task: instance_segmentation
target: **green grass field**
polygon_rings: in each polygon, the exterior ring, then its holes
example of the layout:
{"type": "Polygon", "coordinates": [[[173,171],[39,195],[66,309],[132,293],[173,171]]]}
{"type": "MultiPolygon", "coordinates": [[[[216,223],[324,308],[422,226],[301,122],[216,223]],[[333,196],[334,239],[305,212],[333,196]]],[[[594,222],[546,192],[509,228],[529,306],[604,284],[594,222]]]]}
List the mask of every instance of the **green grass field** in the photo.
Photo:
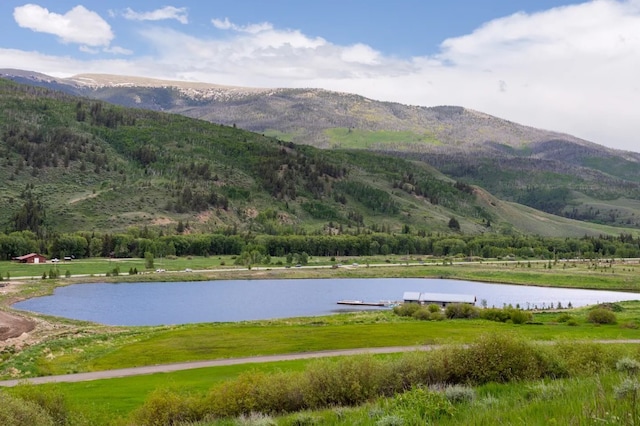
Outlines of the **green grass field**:
{"type": "MultiPolygon", "coordinates": [[[[575,340],[614,339],[637,339],[640,322],[640,301],[622,303],[623,310],[617,313],[617,324],[600,326],[586,322],[587,308],[569,310],[573,326],[559,320],[561,312],[537,312],[531,324],[520,325],[479,320],[422,321],[396,316],[389,311],[267,321],[189,325],[166,327],[110,327],[53,318],[42,318],[50,322],[64,324],[69,331],[17,352],[3,351],[1,370],[4,379],[17,370],[32,376],[100,370],[185,361],[336,349],[471,342],[482,334],[512,333],[531,341],[569,342],[575,340]]],[[[349,265],[357,261],[359,266],[330,269],[264,267],[259,270],[226,270],[234,259],[213,257],[209,258],[173,259],[156,260],[155,267],[168,269],[166,273],[140,276],[100,277],[100,280],[177,279],[219,279],[277,277],[442,277],[506,283],[639,291],[638,261],[590,263],[563,263],[503,261],[454,264],[453,260],[417,259],[399,257],[359,259],[341,258],[334,261],[349,265]],[[183,273],[185,268],[213,270],[209,273],[183,273]]],[[[82,383],[42,385],[42,389],[53,389],[63,395],[72,409],[82,412],[90,424],[125,424],[123,419],[143,404],[151,393],[159,389],[170,389],[186,394],[202,394],[221,381],[232,379],[247,371],[300,371],[311,361],[297,361],[220,367],[82,383]]],[[[523,408],[503,408],[520,400],[525,394],[514,385],[506,384],[499,387],[484,386],[476,390],[479,396],[475,404],[493,397],[492,404],[460,406],[454,416],[439,420],[440,424],[457,424],[471,418],[474,424],[489,424],[499,406],[506,424],[517,424],[518,416],[531,416],[538,425],[553,418],[566,425],[561,402],[548,415],[541,412],[544,402],[527,401],[520,403],[523,408]]],[[[100,259],[67,262],[75,274],[97,274],[115,264],[145,266],[142,259],[117,261],[100,259]]],[[[56,285],[85,281],[90,277],[55,280],[29,279],[22,285],[24,296],[49,292],[56,285]]],[[[568,381],[558,396],[564,398],[590,397],[583,392],[596,392],[594,378],[586,378],[584,384],[589,391],[578,391],[583,382],[568,381]]],[[[372,407],[346,409],[339,419],[315,424],[354,424],[372,407]]],[[[1,262],[0,270],[17,278],[32,268],[50,265],[23,265],[1,262]]],[[[334,418],[335,411],[308,413],[310,417],[334,418]]],[[[326,266],[333,262],[329,259],[313,258],[311,266],[326,266]]],[[[291,415],[282,418],[280,424],[293,424],[291,415]]]]}

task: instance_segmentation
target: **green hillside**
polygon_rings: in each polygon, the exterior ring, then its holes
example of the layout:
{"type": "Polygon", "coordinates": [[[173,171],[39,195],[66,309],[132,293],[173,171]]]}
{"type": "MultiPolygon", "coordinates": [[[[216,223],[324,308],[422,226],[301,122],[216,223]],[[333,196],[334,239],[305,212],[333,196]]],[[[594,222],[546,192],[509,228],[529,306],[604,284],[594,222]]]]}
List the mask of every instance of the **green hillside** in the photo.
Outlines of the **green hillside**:
{"type": "Polygon", "coordinates": [[[498,197],[566,218],[623,228],[640,229],[640,210],[635,206],[640,200],[640,153],[615,150],[568,135],[523,125],[457,106],[420,107],[373,100],[354,94],[334,92],[318,89],[276,89],[231,87],[193,82],[163,81],[139,77],[92,74],[59,79],[27,71],[0,70],[2,74],[16,81],[63,91],[124,106],[182,114],[190,117],[240,128],[301,145],[309,145],[331,150],[356,149],[373,151],[423,162],[437,169],[451,179],[482,187],[498,197]]]}
{"type": "Polygon", "coordinates": [[[271,233],[323,230],[328,228],[372,227],[399,231],[406,224],[427,230],[446,230],[451,215],[462,216],[467,227],[474,228],[492,217],[491,213],[477,206],[469,191],[457,188],[452,181],[436,176],[429,167],[370,153],[329,152],[285,142],[246,131],[180,116],[120,107],[97,101],[78,98],[45,89],[19,85],[3,80],[0,84],[0,150],[2,154],[0,178],[2,188],[0,221],[8,230],[34,226],[32,206],[41,206],[37,226],[53,231],[94,230],[122,230],[132,226],[174,227],[181,221],[195,231],[213,231],[230,228],[271,233]],[[18,218],[30,201],[32,210],[18,218]]]}
{"type": "Polygon", "coordinates": [[[538,212],[534,215],[517,213],[519,208],[501,209],[498,200],[487,202],[488,194],[479,189],[447,178],[427,164],[360,150],[321,150],[234,128],[176,115],[122,107],[41,88],[0,80],[0,223],[6,231],[29,229],[39,233],[83,231],[114,232],[146,227],[173,232],[179,227],[185,232],[244,232],[274,234],[310,233],[331,234],[366,231],[418,233],[451,232],[450,221],[454,218],[464,233],[499,232],[577,236],[606,233],[617,234],[621,230],[564,220],[538,212]]]}

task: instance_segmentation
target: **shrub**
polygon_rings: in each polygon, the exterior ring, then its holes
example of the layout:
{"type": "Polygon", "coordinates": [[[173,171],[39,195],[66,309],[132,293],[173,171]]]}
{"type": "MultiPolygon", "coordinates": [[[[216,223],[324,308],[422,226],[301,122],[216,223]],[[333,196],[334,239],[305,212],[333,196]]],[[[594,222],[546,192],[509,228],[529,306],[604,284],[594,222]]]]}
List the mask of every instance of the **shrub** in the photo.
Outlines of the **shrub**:
{"type": "Polygon", "coordinates": [[[590,311],[587,315],[587,321],[596,324],[614,324],[617,322],[615,313],[605,308],[597,308],[590,311]]]}
{"type": "Polygon", "coordinates": [[[442,310],[440,306],[436,304],[429,304],[427,307],[428,311],[432,313],[439,312],[443,311],[442,310]]]}
{"type": "Polygon", "coordinates": [[[400,393],[385,401],[385,407],[386,411],[402,417],[406,424],[432,424],[436,420],[443,417],[452,415],[454,411],[454,407],[443,393],[433,391],[420,387],[416,387],[406,392],[400,393]]]}
{"type": "MultiPolygon", "coordinates": [[[[417,385],[430,385],[438,383],[443,383],[446,379],[445,371],[443,367],[444,361],[442,356],[443,351],[439,350],[428,353],[422,352],[410,352],[402,355],[401,357],[390,362],[390,376],[396,379],[393,386],[387,386],[387,389],[393,388],[394,391],[405,391],[417,385]]],[[[393,394],[388,392],[387,395],[393,394]]]]}
{"type": "Polygon", "coordinates": [[[469,304],[463,303],[456,303],[454,304],[450,304],[446,307],[445,312],[445,316],[450,319],[463,318],[477,318],[479,315],[479,310],[474,306],[469,304]]]}
{"type": "Polygon", "coordinates": [[[403,303],[399,305],[393,307],[393,311],[396,315],[401,316],[412,316],[414,313],[422,308],[421,304],[415,303],[403,303]]]}
{"type": "Polygon", "coordinates": [[[374,424],[377,426],[401,426],[405,425],[405,422],[402,417],[401,417],[397,415],[386,415],[377,420],[378,421],[374,424]]]}
{"type": "Polygon", "coordinates": [[[480,318],[487,320],[499,322],[505,322],[509,319],[509,315],[505,310],[497,308],[487,308],[489,309],[484,309],[480,311],[480,318]]]}
{"type": "Polygon", "coordinates": [[[70,416],[70,412],[63,394],[53,388],[39,387],[32,385],[22,385],[15,388],[15,395],[24,400],[34,403],[43,409],[54,422],[59,425],[67,424],[70,416]]]}
{"type": "Polygon", "coordinates": [[[453,404],[464,403],[468,403],[472,402],[475,398],[475,390],[471,387],[460,385],[453,385],[451,386],[447,386],[444,390],[444,394],[447,399],[453,404]]]}
{"type": "Polygon", "coordinates": [[[389,377],[389,369],[385,369],[382,363],[370,356],[359,356],[347,357],[338,361],[324,360],[312,363],[305,372],[304,377],[305,384],[304,399],[307,406],[312,409],[334,405],[349,406],[360,404],[379,396],[384,391],[383,384],[394,383],[389,377]]]}
{"type": "Polygon", "coordinates": [[[510,309],[509,312],[510,320],[515,324],[524,324],[532,319],[532,314],[519,309],[510,309]]]}
{"type": "Polygon", "coordinates": [[[177,424],[196,421],[202,418],[202,414],[197,411],[195,402],[192,398],[186,397],[165,389],[161,389],[154,392],[146,399],[145,403],[132,414],[134,424],[141,426],[156,426],[173,425],[177,424]]]}
{"type": "Polygon", "coordinates": [[[49,417],[44,409],[33,402],[10,396],[4,392],[0,392],[0,423],[4,426],[22,426],[26,425],[35,426],[52,426],[56,424],[53,419],[49,417]]]}
{"type": "Polygon", "coordinates": [[[481,384],[491,382],[503,383],[515,380],[534,380],[544,377],[554,371],[552,359],[545,357],[541,350],[532,344],[507,335],[498,335],[483,336],[475,342],[466,347],[454,347],[447,350],[445,367],[447,376],[447,383],[466,383],[481,384]]]}
{"type": "Polygon", "coordinates": [[[575,376],[592,375],[602,371],[610,370],[614,368],[616,362],[620,357],[613,346],[593,343],[577,342],[565,342],[563,343],[558,343],[555,351],[557,359],[561,362],[564,368],[570,376],[575,376]]]}
{"type": "Polygon", "coordinates": [[[532,314],[523,310],[515,308],[507,308],[503,309],[495,308],[490,308],[486,309],[480,310],[479,314],[480,318],[493,321],[500,322],[505,322],[509,321],[509,320],[515,324],[524,324],[532,319],[532,314]]]}
{"type": "Polygon", "coordinates": [[[216,416],[226,417],[230,416],[249,415],[255,412],[260,412],[266,414],[272,414],[297,411],[305,408],[303,397],[304,389],[298,374],[285,372],[270,374],[252,371],[242,374],[235,379],[213,387],[205,399],[204,406],[207,413],[216,416]]]}
{"type": "Polygon", "coordinates": [[[437,312],[432,312],[429,319],[432,321],[441,321],[445,319],[445,317],[441,310],[437,312]]]}
{"type": "Polygon", "coordinates": [[[425,307],[421,307],[421,308],[415,311],[412,315],[413,318],[420,320],[430,320],[431,318],[431,312],[427,309],[425,307]]]}
{"type": "Polygon", "coordinates": [[[640,373],[640,362],[632,358],[628,357],[620,358],[616,363],[616,370],[630,375],[635,375],[640,373]]]}
{"type": "Polygon", "coordinates": [[[565,323],[572,319],[572,317],[571,315],[567,313],[563,313],[558,317],[556,321],[560,323],[565,323]]]}

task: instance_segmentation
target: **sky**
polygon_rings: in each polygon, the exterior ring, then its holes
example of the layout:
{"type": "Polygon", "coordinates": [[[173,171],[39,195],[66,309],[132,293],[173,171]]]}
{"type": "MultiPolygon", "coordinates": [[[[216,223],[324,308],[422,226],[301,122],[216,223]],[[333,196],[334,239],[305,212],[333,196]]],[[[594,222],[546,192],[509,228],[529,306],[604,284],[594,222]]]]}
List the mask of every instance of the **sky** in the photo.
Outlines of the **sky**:
{"type": "Polygon", "coordinates": [[[79,73],[104,73],[252,87],[312,87],[359,94],[373,99],[422,106],[459,105],[526,125],[567,133],[612,148],[640,152],[640,0],[459,0],[439,1],[417,0],[134,0],[36,0],[32,3],[14,0],[0,1],[0,68],[17,68],[65,78],[79,73]]]}

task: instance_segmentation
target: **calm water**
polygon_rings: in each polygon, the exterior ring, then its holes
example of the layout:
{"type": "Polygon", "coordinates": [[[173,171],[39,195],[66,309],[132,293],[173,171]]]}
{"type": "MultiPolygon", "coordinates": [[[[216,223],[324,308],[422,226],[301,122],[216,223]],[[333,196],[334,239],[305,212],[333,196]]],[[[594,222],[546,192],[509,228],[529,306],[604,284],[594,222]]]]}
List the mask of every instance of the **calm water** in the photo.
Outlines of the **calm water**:
{"type": "Polygon", "coordinates": [[[57,288],[53,295],[30,299],[13,305],[17,309],[111,325],[151,325],[220,322],[323,315],[339,312],[377,308],[349,307],[335,304],[340,299],[354,299],[375,302],[382,300],[401,300],[405,291],[471,294],[477,297],[478,304],[485,298],[490,306],[501,307],[505,304],[519,304],[523,309],[561,304],[565,307],[569,302],[575,307],[599,303],[640,299],[640,294],[604,291],[547,288],[493,284],[439,279],[366,279],[236,280],[199,282],[92,284],[81,284],[57,288]]]}

